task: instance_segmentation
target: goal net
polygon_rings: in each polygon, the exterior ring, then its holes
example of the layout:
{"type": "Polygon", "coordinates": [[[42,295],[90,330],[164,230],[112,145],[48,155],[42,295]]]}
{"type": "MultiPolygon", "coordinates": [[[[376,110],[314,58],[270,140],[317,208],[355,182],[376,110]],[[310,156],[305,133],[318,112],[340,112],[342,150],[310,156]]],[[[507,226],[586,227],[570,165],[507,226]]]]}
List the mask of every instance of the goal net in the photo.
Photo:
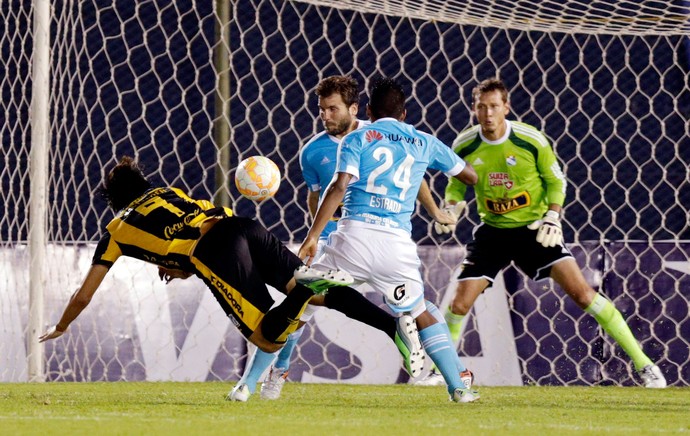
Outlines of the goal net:
{"type": "MultiPolygon", "coordinates": [[[[139,1],[69,0],[50,4],[48,25],[41,27],[36,11],[50,2],[0,1],[0,17],[6,26],[0,37],[0,83],[3,118],[0,178],[0,381],[45,380],[237,380],[246,364],[247,346],[199,280],[162,285],[150,265],[126,261],[117,263],[90,305],[65,336],[42,346],[35,341],[39,331],[55,322],[87,270],[98,236],[113,214],[95,193],[106,168],[123,155],[135,155],[155,183],[178,186],[194,196],[228,203],[239,215],[255,217],[287,244],[298,244],[308,231],[307,191],[298,164],[299,147],[321,129],[314,88],[321,79],[332,74],[352,74],[364,89],[376,74],[402,78],[408,94],[408,122],[450,144],[457,133],[473,123],[469,109],[471,88],[482,79],[498,76],[511,88],[511,117],[541,128],[553,144],[569,182],[564,217],[564,235],[591,285],[615,302],[648,355],[658,362],[671,385],[690,385],[689,181],[690,139],[690,7],[686,1],[549,0],[545,1],[459,0],[303,1],[257,0],[174,2],[154,0],[139,1]],[[273,159],[284,175],[276,197],[258,204],[239,196],[232,182],[236,164],[256,153],[273,159]],[[41,95],[46,99],[48,118],[44,181],[38,159],[41,95]],[[48,37],[47,56],[36,50],[42,30],[48,37]],[[46,65],[49,79],[41,86],[38,65],[46,65]],[[37,368],[26,363],[39,356],[37,368]]],[[[604,332],[550,281],[534,283],[512,267],[501,273],[470,314],[458,351],[483,384],[632,385],[637,383],[629,360],[604,332]]],[[[290,380],[365,383],[406,382],[395,347],[380,333],[323,309],[308,326],[291,364],[290,380]]],[[[435,235],[426,212],[415,213],[413,235],[422,258],[427,298],[443,307],[451,297],[453,272],[479,219],[472,201],[469,214],[452,237],[435,235]]],[[[441,199],[446,176],[428,174],[436,199],[441,199]]]]}

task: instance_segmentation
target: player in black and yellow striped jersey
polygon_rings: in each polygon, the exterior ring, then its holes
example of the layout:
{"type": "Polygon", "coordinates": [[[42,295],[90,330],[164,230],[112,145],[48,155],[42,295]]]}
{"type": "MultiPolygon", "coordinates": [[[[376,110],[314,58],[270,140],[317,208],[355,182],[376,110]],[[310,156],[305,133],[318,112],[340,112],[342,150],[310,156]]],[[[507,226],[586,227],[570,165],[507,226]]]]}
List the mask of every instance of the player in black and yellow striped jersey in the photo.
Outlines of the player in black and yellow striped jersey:
{"type": "MultiPolygon", "coordinates": [[[[295,280],[295,270],[305,265],[272,234],[257,222],[247,218],[234,217],[230,209],[215,206],[209,201],[192,199],[179,189],[152,187],[134,160],[126,156],[108,174],[103,185],[102,192],[117,215],[107,226],[98,244],[91,267],[82,285],[72,296],[59,322],[40,337],[40,342],[59,337],[88,304],[110,268],[120,256],[128,256],[159,265],[161,278],[186,278],[194,273],[204,281],[233,323],[247,339],[265,351],[272,352],[278,350],[297,326],[299,318],[307,302],[316,292],[295,280]],[[266,283],[288,295],[282,303],[271,309],[274,301],[270,295],[266,283]]],[[[334,280],[325,280],[327,284],[335,286],[351,284],[346,273],[335,272],[334,280]]]]}

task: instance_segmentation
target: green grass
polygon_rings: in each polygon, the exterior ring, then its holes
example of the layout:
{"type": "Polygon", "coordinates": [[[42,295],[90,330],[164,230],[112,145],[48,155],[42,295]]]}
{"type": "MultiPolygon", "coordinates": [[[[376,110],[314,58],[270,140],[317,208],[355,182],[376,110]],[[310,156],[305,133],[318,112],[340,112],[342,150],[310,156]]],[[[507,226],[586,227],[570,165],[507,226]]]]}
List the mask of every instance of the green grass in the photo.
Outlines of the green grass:
{"type": "Polygon", "coordinates": [[[214,435],[326,435],[347,434],[384,436],[389,435],[550,434],[621,434],[690,433],[690,388],[649,390],[641,388],[593,387],[485,387],[480,389],[482,397],[478,403],[456,404],[448,401],[444,388],[401,385],[383,385],[379,386],[287,383],[279,401],[261,401],[256,393],[247,403],[228,402],[223,399],[233,383],[78,383],[0,384],[0,434],[63,435],[214,435]]]}

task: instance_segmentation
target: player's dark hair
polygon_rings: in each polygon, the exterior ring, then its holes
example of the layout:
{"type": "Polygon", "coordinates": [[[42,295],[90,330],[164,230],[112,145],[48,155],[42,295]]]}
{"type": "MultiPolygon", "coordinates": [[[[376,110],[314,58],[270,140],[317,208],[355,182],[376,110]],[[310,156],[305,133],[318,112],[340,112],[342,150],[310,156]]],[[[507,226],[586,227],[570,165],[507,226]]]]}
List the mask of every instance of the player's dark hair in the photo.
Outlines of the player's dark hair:
{"type": "Polygon", "coordinates": [[[487,93],[495,91],[499,91],[501,94],[503,102],[506,103],[508,100],[508,90],[506,86],[500,79],[496,78],[492,78],[484,80],[474,87],[472,91],[473,105],[478,101],[481,95],[487,93]]]}
{"type": "Polygon", "coordinates": [[[152,185],[143,174],[142,170],[132,157],[124,156],[118,163],[104,178],[103,184],[99,190],[101,194],[115,211],[119,211],[146,192],[152,185]]]}
{"type": "Polygon", "coordinates": [[[319,83],[315,91],[316,95],[322,98],[326,98],[336,93],[340,95],[343,101],[348,107],[359,102],[359,89],[358,82],[353,78],[349,76],[330,76],[319,83]]]}
{"type": "Polygon", "coordinates": [[[372,81],[369,94],[369,108],[372,119],[378,119],[386,117],[391,117],[397,119],[401,119],[404,113],[406,96],[402,86],[393,78],[387,77],[385,78],[377,78],[372,81]]]}

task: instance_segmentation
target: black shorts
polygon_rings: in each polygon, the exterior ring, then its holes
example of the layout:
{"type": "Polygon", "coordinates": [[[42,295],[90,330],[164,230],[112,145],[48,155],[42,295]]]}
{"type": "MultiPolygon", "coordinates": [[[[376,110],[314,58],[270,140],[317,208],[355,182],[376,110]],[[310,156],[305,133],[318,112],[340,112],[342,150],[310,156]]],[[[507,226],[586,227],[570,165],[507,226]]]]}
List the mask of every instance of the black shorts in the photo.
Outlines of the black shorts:
{"type": "Polygon", "coordinates": [[[199,241],[194,250],[191,260],[196,269],[196,274],[205,282],[235,326],[247,337],[251,335],[274,302],[267,288],[267,284],[284,293],[286,284],[293,278],[295,269],[302,264],[301,260],[259,223],[251,219],[238,217],[230,217],[219,220],[199,241]]]}
{"type": "Polygon", "coordinates": [[[458,279],[484,278],[493,283],[495,276],[512,261],[517,267],[535,281],[550,277],[551,266],[560,259],[573,256],[565,246],[545,247],[536,241],[537,230],[530,230],[526,226],[506,229],[493,227],[486,224],[482,224],[475,229],[473,241],[467,247],[467,254],[462,265],[462,271],[458,279]]]}

